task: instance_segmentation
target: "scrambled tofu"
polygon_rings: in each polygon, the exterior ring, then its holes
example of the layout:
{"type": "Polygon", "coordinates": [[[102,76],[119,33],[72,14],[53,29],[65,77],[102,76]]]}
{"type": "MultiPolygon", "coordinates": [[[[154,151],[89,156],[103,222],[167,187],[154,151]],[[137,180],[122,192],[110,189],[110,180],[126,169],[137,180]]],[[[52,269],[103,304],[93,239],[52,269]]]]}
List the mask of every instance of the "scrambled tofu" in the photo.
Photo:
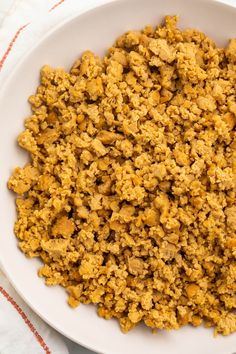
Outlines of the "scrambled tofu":
{"type": "Polygon", "coordinates": [[[18,216],[15,227],[20,249],[29,257],[39,257],[44,263],[38,274],[50,285],[61,284],[69,293],[68,303],[73,307],[90,303],[97,304],[99,315],[107,319],[117,317],[123,331],[127,332],[141,321],[153,329],[177,329],[186,324],[214,327],[216,333],[227,335],[236,331],[236,204],[235,200],[236,146],[236,39],[231,40],[227,48],[219,48],[204,34],[196,30],[179,30],[176,26],[176,18],[167,16],[164,25],[153,28],[149,25],[141,31],[128,32],[117,39],[104,58],[99,58],[88,50],[75,63],[70,72],[45,66],[41,69],[41,82],[36,94],[29,98],[33,114],[25,120],[25,131],[20,134],[18,140],[20,146],[29,152],[31,160],[24,168],[17,167],[8,182],[8,187],[18,195],[16,201],[18,216]]]}

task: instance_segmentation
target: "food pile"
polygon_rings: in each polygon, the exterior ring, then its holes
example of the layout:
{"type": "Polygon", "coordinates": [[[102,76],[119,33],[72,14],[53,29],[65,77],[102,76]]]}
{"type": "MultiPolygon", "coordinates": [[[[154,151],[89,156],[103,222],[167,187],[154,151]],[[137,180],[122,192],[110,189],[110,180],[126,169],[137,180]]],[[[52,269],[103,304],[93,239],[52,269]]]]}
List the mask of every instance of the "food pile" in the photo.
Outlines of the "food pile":
{"type": "Polygon", "coordinates": [[[18,215],[15,227],[20,249],[29,257],[39,257],[43,263],[38,275],[45,278],[47,285],[61,284],[69,293],[68,303],[73,307],[90,303],[97,304],[99,315],[107,319],[118,318],[122,331],[127,332],[141,321],[153,329],[177,329],[186,324],[213,326],[216,332],[228,335],[236,330],[236,204],[235,200],[236,144],[236,40],[232,38],[226,48],[218,48],[214,42],[198,30],[178,30],[175,17],[166,16],[164,24],[155,28],[148,26],[141,31],[128,32],[120,36],[102,59],[87,50],[69,71],[44,66],[41,71],[41,82],[36,94],[29,98],[33,114],[25,120],[25,131],[20,134],[18,140],[20,146],[29,152],[31,159],[23,168],[17,167],[7,185],[18,195],[16,200],[18,215]]]}

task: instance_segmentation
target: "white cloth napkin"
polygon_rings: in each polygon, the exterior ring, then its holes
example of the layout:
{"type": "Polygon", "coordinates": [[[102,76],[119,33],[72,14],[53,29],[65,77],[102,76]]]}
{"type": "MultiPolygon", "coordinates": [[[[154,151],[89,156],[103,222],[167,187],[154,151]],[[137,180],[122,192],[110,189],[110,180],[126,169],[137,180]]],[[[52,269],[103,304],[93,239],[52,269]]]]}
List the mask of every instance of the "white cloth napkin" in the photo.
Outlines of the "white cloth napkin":
{"type": "Polygon", "coordinates": [[[39,318],[24,302],[9,283],[1,271],[0,272],[0,354],[68,354],[68,350],[60,335],[39,318]]]}

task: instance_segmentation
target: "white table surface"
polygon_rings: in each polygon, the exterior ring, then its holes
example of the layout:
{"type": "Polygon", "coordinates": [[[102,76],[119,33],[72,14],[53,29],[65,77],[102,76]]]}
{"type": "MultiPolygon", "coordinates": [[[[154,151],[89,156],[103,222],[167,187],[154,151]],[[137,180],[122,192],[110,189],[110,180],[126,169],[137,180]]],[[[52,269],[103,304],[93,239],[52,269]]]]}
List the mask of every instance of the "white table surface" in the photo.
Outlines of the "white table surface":
{"type": "MultiPolygon", "coordinates": [[[[10,15],[13,10],[14,12],[14,6],[15,6],[21,1],[25,1],[23,0],[0,0],[0,31],[5,28],[4,27],[4,20],[10,15]]],[[[71,341],[63,336],[62,336],[68,347],[69,353],[72,354],[95,354],[95,353],[71,341]]],[[[236,0],[222,0],[222,2],[224,2],[228,4],[236,6],[236,0]]],[[[78,2],[81,1],[87,1],[85,0],[78,0],[78,2]]],[[[42,1],[44,0],[40,0],[38,1],[42,1]]]]}

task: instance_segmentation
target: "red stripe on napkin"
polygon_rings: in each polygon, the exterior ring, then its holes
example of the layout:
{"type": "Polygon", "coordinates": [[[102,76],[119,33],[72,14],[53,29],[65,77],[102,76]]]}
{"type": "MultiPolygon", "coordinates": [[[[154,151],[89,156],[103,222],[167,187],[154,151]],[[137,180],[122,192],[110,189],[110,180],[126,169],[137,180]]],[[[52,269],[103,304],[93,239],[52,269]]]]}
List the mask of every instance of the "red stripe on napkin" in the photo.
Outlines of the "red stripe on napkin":
{"type": "Polygon", "coordinates": [[[15,301],[8,293],[4,288],[0,286],[0,292],[3,296],[15,309],[21,317],[30,330],[32,332],[40,346],[43,348],[46,354],[52,354],[45,342],[34,326],[28,318],[24,311],[21,308],[15,301]]]}
{"type": "Polygon", "coordinates": [[[49,9],[49,12],[53,11],[53,10],[63,3],[65,0],[60,0],[59,2],[55,4],[52,8],[49,9]]]}
{"type": "Polygon", "coordinates": [[[4,63],[8,56],[11,51],[12,48],[18,37],[23,30],[25,28],[30,24],[28,23],[18,29],[14,36],[10,42],[8,46],[6,51],[0,61],[0,72],[2,68],[4,63]]]}

